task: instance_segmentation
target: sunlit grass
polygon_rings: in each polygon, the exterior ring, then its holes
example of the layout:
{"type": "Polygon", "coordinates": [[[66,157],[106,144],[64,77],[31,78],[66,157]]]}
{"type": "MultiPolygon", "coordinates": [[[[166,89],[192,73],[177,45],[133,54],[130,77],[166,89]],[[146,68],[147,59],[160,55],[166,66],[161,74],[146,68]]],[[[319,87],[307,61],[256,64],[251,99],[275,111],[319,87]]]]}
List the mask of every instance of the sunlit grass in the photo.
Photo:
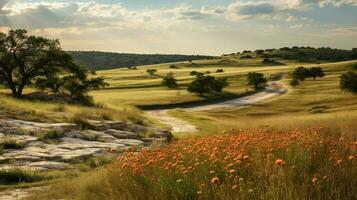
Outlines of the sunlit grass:
{"type": "Polygon", "coordinates": [[[356,127],[355,123],[346,133],[337,127],[323,128],[296,128],[289,130],[281,130],[268,127],[264,129],[245,131],[232,130],[229,134],[177,140],[166,147],[151,150],[145,149],[140,152],[128,152],[120,157],[118,162],[105,168],[91,172],[90,176],[83,175],[78,178],[64,181],[54,185],[48,192],[33,195],[32,199],[62,198],[67,199],[99,199],[103,198],[116,199],[353,199],[356,195],[357,181],[351,177],[357,176],[356,159],[357,148],[356,136],[350,134],[356,127]]]}

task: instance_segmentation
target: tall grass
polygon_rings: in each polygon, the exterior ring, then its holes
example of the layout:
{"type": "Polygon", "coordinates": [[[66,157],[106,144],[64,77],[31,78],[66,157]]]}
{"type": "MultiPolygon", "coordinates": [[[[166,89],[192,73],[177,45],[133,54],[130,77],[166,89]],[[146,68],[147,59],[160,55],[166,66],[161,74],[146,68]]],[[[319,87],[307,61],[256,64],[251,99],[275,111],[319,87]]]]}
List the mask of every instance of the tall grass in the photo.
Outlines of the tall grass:
{"type": "Polygon", "coordinates": [[[167,146],[156,149],[145,149],[140,152],[127,152],[118,158],[118,162],[100,170],[90,172],[90,176],[86,175],[77,179],[67,180],[54,185],[51,192],[33,196],[37,199],[55,198],[76,199],[233,199],[355,199],[357,182],[357,163],[357,145],[356,136],[348,137],[335,129],[317,128],[292,129],[291,131],[274,129],[242,130],[236,130],[229,134],[196,138],[180,139],[167,146]]]}

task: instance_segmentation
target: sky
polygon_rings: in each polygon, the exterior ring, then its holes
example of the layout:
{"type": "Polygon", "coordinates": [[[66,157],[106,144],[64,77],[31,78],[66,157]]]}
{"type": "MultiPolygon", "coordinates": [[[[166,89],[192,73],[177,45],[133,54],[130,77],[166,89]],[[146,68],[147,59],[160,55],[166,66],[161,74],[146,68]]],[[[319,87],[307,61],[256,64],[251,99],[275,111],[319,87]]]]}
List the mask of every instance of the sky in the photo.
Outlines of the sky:
{"type": "Polygon", "coordinates": [[[39,35],[50,38],[60,39],[63,49],[68,50],[91,50],[130,53],[149,53],[219,55],[226,53],[232,53],[244,50],[249,50],[298,46],[308,46],[319,47],[326,46],[337,48],[350,49],[357,46],[357,0],[180,0],[59,0],[0,0],[0,31],[6,32],[10,29],[25,28],[32,34],[39,35]]]}

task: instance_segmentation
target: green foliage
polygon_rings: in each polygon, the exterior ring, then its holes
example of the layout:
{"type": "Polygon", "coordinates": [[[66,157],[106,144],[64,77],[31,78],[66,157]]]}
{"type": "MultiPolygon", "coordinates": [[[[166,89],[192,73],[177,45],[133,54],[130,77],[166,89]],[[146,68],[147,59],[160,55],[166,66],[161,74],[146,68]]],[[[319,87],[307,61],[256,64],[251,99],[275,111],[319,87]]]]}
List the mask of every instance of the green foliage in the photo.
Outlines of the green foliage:
{"type": "Polygon", "coordinates": [[[42,141],[46,143],[54,143],[58,142],[58,139],[62,138],[64,135],[61,133],[55,130],[50,130],[50,131],[42,133],[37,133],[36,135],[40,141],[42,141]]]}
{"type": "Polygon", "coordinates": [[[344,91],[350,92],[356,94],[357,94],[357,73],[353,72],[349,72],[342,74],[340,78],[340,88],[344,91]]]}
{"type": "Polygon", "coordinates": [[[325,75],[325,74],[321,67],[313,67],[309,69],[309,75],[311,78],[312,76],[315,81],[316,79],[316,77],[324,77],[325,75]]]}
{"type": "Polygon", "coordinates": [[[301,67],[296,68],[293,72],[292,75],[293,79],[295,79],[300,81],[304,81],[306,78],[310,76],[310,72],[309,69],[306,68],[301,66],[301,67]]]}
{"type": "Polygon", "coordinates": [[[173,73],[168,73],[163,79],[162,84],[167,87],[170,88],[174,88],[178,87],[178,85],[177,81],[174,76],[173,73]]]}
{"type": "Polygon", "coordinates": [[[155,69],[147,69],[147,71],[145,71],[151,75],[151,76],[155,75],[155,73],[159,70],[155,69]]]}
{"type": "Polygon", "coordinates": [[[44,178],[37,173],[35,172],[26,171],[19,169],[7,169],[5,170],[0,170],[0,183],[3,184],[7,184],[26,183],[40,181],[44,179],[44,178]]]}
{"type": "Polygon", "coordinates": [[[259,49],[254,52],[258,55],[262,55],[264,52],[264,50],[263,49],[259,49]]]}
{"type": "Polygon", "coordinates": [[[97,89],[105,87],[109,85],[105,82],[103,77],[89,78],[88,77],[89,73],[91,73],[95,76],[95,72],[91,72],[87,69],[83,67],[78,67],[75,74],[70,75],[66,78],[66,82],[63,86],[66,91],[68,91],[71,97],[72,101],[72,103],[76,103],[86,105],[93,105],[93,101],[91,97],[87,94],[90,90],[97,89]]]}
{"type": "Polygon", "coordinates": [[[86,66],[91,69],[96,70],[101,70],[118,68],[122,68],[134,66],[151,65],[155,64],[175,62],[192,60],[196,60],[212,58],[211,56],[189,55],[171,55],[149,54],[134,54],[112,53],[107,52],[87,51],[72,51],[68,52],[74,59],[76,64],[86,66]]]}
{"type": "Polygon", "coordinates": [[[191,71],[190,74],[192,76],[202,76],[205,74],[195,71],[191,71]]]}
{"type": "Polygon", "coordinates": [[[59,41],[29,35],[26,30],[18,29],[20,30],[10,30],[8,34],[0,33],[0,79],[6,86],[10,88],[14,97],[21,97],[24,87],[29,85],[34,82],[36,87],[43,90],[47,88],[56,93],[63,89],[69,92],[72,98],[73,103],[79,103],[88,105],[92,105],[91,99],[86,93],[91,89],[96,89],[107,85],[101,77],[92,79],[88,78],[89,70],[74,64],[72,57],[61,49],[59,41]]]}
{"type": "Polygon", "coordinates": [[[317,77],[323,77],[326,75],[321,67],[313,67],[309,69],[306,68],[301,66],[295,69],[292,74],[293,79],[295,79],[299,81],[303,81],[307,78],[308,78],[312,77],[315,81],[317,77]]]}
{"type": "Polygon", "coordinates": [[[0,80],[9,88],[10,88],[14,97],[21,97],[24,87],[30,84],[33,79],[50,74],[52,75],[57,74],[61,71],[70,69],[74,64],[71,56],[64,52],[61,48],[58,40],[52,40],[41,37],[29,36],[26,30],[18,29],[20,30],[10,30],[8,34],[0,33],[0,80]]]}
{"type": "Polygon", "coordinates": [[[5,139],[1,141],[0,140],[0,145],[2,148],[3,149],[20,149],[24,147],[25,145],[24,143],[11,139],[5,139]]]}
{"type": "Polygon", "coordinates": [[[322,60],[334,62],[339,61],[344,61],[348,60],[357,59],[356,55],[357,55],[356,50],[350,50],[334,49],[327,47],[318,48],[308,47],[294,47],[290,48],[288,47],[284,47],[277,50],[271,50],[264,52],[263,57],[269,58],[278,57],[289,60],[295,60],[307,62],[312,61],[312,62],[316,62],[316,60],[322,60]]]}
{"type": "Polygon", "coordinates": [[[353,48],[352,51],[352,57],[353,59],[357,59],[357,48],[353,48]]]}
{"type": "Polygon", "coordinates": [[[250,72],[249,74],[248,72],[247,79],[248,81],[248,85],[250,85],[254,86],[255,90],[257,90],[262,87],[262,85],[266,83],[268,79],[264,78],[264,74],[255,72],[250,72]]]}
{"type": "Polygon", "coordinates": [[[170,65],[170,67],[168,68],[173,69],[179,69],[179,67],[175,65],[170,65]]]}
{"type": "Polygon", "coordinates": [[[223,88],[227,87],[229,84],[227,78],[220,78],[216,79],[215,77],[210,76],[198,75],[194,81],[188,86],[187,90],[192,93],[196,93],[200,95],[201,96],[204,94],[210,95],[212,94],[216,95],[222,93],[223,88]]]}
{"type": "Polygon", "coordinates": [[[300,81],[294,78],[290,81],[290,85],[294,87],[297,87],[295,86],[299,85],[300,82],[298,82],[300,81]]]}

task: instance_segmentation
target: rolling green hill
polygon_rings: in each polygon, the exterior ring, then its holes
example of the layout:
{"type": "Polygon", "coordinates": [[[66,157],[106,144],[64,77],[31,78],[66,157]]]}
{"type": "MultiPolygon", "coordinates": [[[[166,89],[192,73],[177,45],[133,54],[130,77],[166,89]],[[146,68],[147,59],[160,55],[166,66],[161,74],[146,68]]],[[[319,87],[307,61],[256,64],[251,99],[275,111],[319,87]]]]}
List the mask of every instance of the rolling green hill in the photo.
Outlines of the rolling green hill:
{"type": "Polygon", "coordinates": [[[80,65],[84,65],[89,68],[95,70],[101,70],[119,68],[134,67],[136,66],[147,65],[165,63],[184,61],[189,61],[203,59],[212,58],[211,56],[189,55],[180,55],[176,54],[172,55],[156,54],[135,54],[115,53],[92,51],[71,51],[67,53],[69,53],[74,59],[76,63],[80,65]]]}

